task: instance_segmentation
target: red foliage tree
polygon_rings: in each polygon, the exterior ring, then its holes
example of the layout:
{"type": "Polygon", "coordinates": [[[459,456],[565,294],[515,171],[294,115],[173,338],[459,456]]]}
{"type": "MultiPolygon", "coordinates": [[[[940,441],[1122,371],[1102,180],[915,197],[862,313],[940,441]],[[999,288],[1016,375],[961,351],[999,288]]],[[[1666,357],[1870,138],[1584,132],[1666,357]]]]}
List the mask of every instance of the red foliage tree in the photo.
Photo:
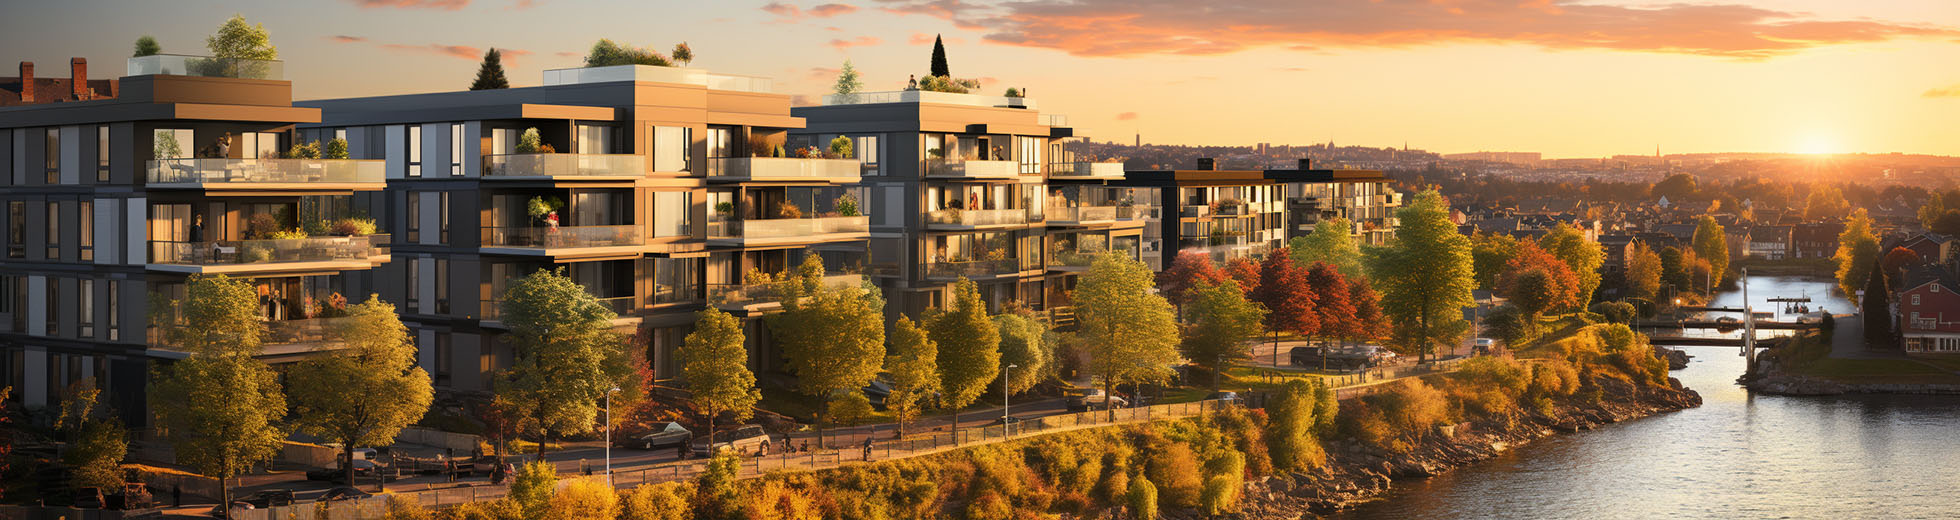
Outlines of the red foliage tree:
{"type": "Polygon", "coordinates": [[[1268,254],[1265,260],[1258,265],[1259,285],[1249,298],[1266,306],[1269,311],[1266,320],[1266,329],[1274,334],[1275,354],[1275,364],[1278,364],[1277,337],[1279,332],[1291,332],[1304,336],[1310,336],[1319,333],[1319,322],[1314,300],[1315,292],[1308,281],[1307,271],[1294,265],[1288,251],[1280,250],[1268,254]]]}
{"type": "Polygon", "coordinates": [[[1182,306],[1186,301],[1190,292],[1201,284],[1218,284],[1227,279],[1226,275],[1215,267],[1207,254],[1191,251],[1179,253],[1169,268],[1158,274],[1157,281],[1160,290],[1172,304],[1182,306]]]}
{"type": "Polygon", "coordinates": [[[1257,264],[1248,259],[1242,257],[1229,260],[1224,270],[1224,274],[1238,283],[1242,290],[1246,292],[1248,299],[1257,290],[1260,284],[1260,268],[1257,264]]]}
{"type": "Polygon", "coordinates": [[[1307,270],[1306,278],[1314,293],[1314,302],[1320,335],[1329,338],[1343,338],[1355,336],[1358,325],[1355,320],[1356,310],[1350,299],[1350,289],[1346,278],[1336,267],[1324,262],[1314,262],[1307,270]]]}
{"type": "Polygon", "coordinates": [[[1906,267],[1919,264],[1923,259],[1916,251],[1902,247],[1895,247],[1884,256],[1880,264],[1883,268],[1892,289],[1896,290],[1903,283],[1902,278],[1903,271],[1906,267]]]}
{"type": "Polygon", "coordinates": [[[1354,310],[1353,328],[1350,332],[1355,335],[1351,339],[1364,340],[1371,340],[1387,336],[1388,324],[1380,306],[1380,296],[1364,278],[1349,279],[1349,302],[1354,310]]]}
{"type": "Polygon", "coordinates": [[[1507,264],[1505,272],[1500,275],[1497,285],[1500,291],[1522,310],[1535,315],[1546,311],[1575,310],[1582,306],[1579,290],[1579,281],[1568,265],[1540,247],[1534,242],[1522,240],[1516,254],[1507,264]]]}

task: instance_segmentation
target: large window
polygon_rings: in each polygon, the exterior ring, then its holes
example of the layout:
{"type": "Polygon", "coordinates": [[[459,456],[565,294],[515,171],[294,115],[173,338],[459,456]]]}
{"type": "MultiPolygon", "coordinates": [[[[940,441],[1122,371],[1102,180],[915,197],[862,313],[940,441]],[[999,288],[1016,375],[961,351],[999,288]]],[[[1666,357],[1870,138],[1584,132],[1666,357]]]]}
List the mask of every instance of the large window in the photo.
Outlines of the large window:
{"type": "Polygon", "coordinates": [[[445,191],[438,193],[439,243],[448,244],[450,239],[450,219],[449,192],[445,191]]]}
{"type": "Polygon", "coordinates": [[[107,304],[106,308],[108,333],[108,341],[120,341],[119,296],[119,281],[109,280],[107,284],[107,304]]]}
{"type": "Polygon", "coordinates": [[[410,258],[405,267],[405,313],[421,314],[421,291],[419,290],[420,264],[425,260],[421,258],[410,258]]]}
{"type": "Polygon", "coordinates": [[[97,126],[97,171],[96,178],[97,182],[108,182],[110,178],[109,164],[110,146],[109,126],[97,126]]]}
{"type": "Polygon", "coordinates": [[[691,222],[691,192],[670,191],[670,192],[654,192],[654,237],[671,237],[692,235],[691,222]]]}
{"type": "Polygon", "coordinates": [[[26,235],[26,203],[22,201],[8,201],[8,231],[7,256],[11,258],[21,258],[25,257],[26,235]]]}
{"type": "Polygon", "coordinates": [[[1040,139],[1022,136],[1016,137],[1017,149],[1015,155],[1019,165],[1019,174],[1041,174],[1041,156],[1043,149],[1040,139]]]}
{"type": "Polygon", "coordinates": [[[656,126],[653,130],[650,147],[653,163],[653,171],[662,172],[691,172],[690,149],[692,128],[656,126]]]}
{"type": "Polygon", "coordinates": [[[452,374],[451,366],[453,357],[451,332],[438,332],[435,336],[434,385],[447,387],[451,384],[452,374]]]}
{"type": "Polygon", "coordinates": [[[687,258],[670,258],[659,257],[653,258],[655,283],[654,291],[652,295],[652,303],[657,304],[698,301],[699,296],[698,277],[703,272],[699,267],[699,259],[687,258]]]}
{"type": "Polygon", "coordinates": [[[78,279],[78,314],[79,338],[94,338],[95,331],[94,279],[78,279]]]}
{"type": "Polygon", "coordinates": [[[78,206],[78,230],[79,260],[86,262],[94,261],[93,242],[94,227],[92,201],[79,201],[78,206]]]}
{"type": "Polygon", "coordinates": [[[449,287],[449,263],[447,258],[435,258],[434,263],[434,285],[437,314],[447,314],[450,308],[449,287]]]}
{"type": "Polygon", "coordinates": [[[59,335],[58,323],[60,304],[60,296],[59,283],[57,278],[50,277],[46,279],[44,304],[45,324],[45,336],[53,337],[59,335]]]}
{"type": "Polygon", "coordinates": [[[418,243],[420,234],[419,209],[421,192],[406,192],[406,207],[405,211],[406,227],[406,243],[418,243]]]}
{"type": "Polygon", "coordinates": [[[60,256],[60,220],[59,216],[61,203],[57,201],[49,201],[46,205],[46,260],[57,260],[60,256]]]}
{"type": "Polygon", "coordinates": [[[578,139],[576,145],[578,153],[585,154],[606,154],[611,152],[611,127],[602,125],[578,125],[578,139]]]}
{"type": "Polygon", "coordinates": [[[449,135],[450,139],[450,176],[463,176],[463,168],[464,146],[466,137],[464,133],[464,124],[452,122],[449,135]]]}
{"type": "Polygon", "coordinates": [[[408,125],[407,130],[406,145],[407,155],[407,164],[406,177],[422,177],[422,129],[420,125],[408,125]]]}
{"type": "Polygon", "coordinates": [[[44,151],[45,167],[45,184],[59,184],[60,152],[59,128],[51,127],[45,129],[44,151]]]}
{"type": "Polygon", "coordinates": [[[881,176],[880,161],[881,156],[879,147],[880,137],[875,135],[853,137],[854,152],[861,165],[861,176],[881,176]]]}

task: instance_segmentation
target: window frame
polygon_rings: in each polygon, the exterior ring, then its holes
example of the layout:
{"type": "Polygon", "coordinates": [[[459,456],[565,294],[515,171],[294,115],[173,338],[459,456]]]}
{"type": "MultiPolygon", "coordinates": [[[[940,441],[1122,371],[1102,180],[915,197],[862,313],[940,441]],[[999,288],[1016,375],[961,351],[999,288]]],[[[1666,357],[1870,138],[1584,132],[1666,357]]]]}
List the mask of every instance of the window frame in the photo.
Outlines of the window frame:
{"type": "Polygon", "coordinates": [[[464,135],[465,124],[459,122],[450,124],[450,176],[459,177],[463,175],[464,135]]]}
{"type": "Polygon", "coordinates": [[[59,172],[60,168],[60,127],[46,127],[44,142],[45,184],[52,185],[60,184],[59,172]]]}
{"type": "Polygon", "coordinates": [[[407,125],[405,149],[405,176],[411,178],[422,178],[422,129],[421,125],[407,125]]]}
{"type": "Polygon", "coordinates": [[[100,124],[97,128],[97,167],[96,182],[101,183],[110,182],[110,153],[111,147],[110,126],[100,124]]]}

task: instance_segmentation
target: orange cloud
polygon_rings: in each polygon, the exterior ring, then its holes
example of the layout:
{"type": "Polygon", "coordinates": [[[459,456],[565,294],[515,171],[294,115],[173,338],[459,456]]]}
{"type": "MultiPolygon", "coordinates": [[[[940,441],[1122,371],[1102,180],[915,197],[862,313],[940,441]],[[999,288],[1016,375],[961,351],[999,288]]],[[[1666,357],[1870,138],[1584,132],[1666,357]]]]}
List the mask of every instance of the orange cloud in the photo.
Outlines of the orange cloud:
{"type": "Polygon", "coordinates": [[[953,0],[881,0],[893,5],[881,9],[887,12],[936,16],[959,25],[988,31],[984,39],[992,43],[1054,49],[1081,56],[1210,55],[1267,47],[1307,50],[1330,48],[1395,48],[1456,43],[1522,44],[1557,50],[1591,49],[1682,54],[1744,59],[1766,59],[1817,47],[1913,38],[1960,38],[1960,28],[1869,20],[1827,20],[1807,14],[1732,4],[1720,5],[1677,3],[1636,7],[1582,3],[1573,0],[1241,0],[1230,7],[1119,0],[1023,0],[985,4],[953,0]]]}
{"type": "Polygon", "coordinates": [[[882,40],[876,37],[868,36],[860,36],[851,40],[837,39],[832,40],[827,44],[841,51],[852,47],[876,45],[882,43],[882,40]]]}
{"type": "Polygon", "coordinates": [[[355,43],[364,42],[368,39],[365,37],[346,35],[333,35],[325,37],[330,41],[337,43],[355,43]]]}
{"type": "MultiPolygon", "coordinates": [[[[377,45],[383,49],[393,51],[415,53],[429,53],[438,55],[471,60],[480,60],[486,52],[486,49],[472,46],[460,45],[428,44],[424,45],[394,44],[390,43],[377,45]]],[[[509,65],[514,66],[518,58],[533,54],[532,52],[518,49],[498,48],[502,61],[509,65]]]]}
{"type": "MultiPolygon", "coordinates": [[[[937,35],[915,32],[908,37],[908,45],[927,45],[933,43],[937,35]]],[[[945,43],[952,44],[960,44],[964,43],[964,39],[957,37],[941,37],[945,43]]]]}
{"type": "Polygon", "coordinates": [[[829,18],[855,12],[859,9],[849,4],[835,3],[820,4],[811,8],[806,11],[794,5],[778,2],[772,2],[762,6],[760,9],[771,14],[781,17],[781,22],[794,23],[806,18],[829,18]]]}
{"type": "Polygon", "coordinates": [[[1948,87],[1929,89],[1921,95],[1927,98],[1960,98],[1960,84],[1956,84],[1948,87]]]}
{"type": "Polygon", "coordinates": [[[1124,112],[1116,115],[1116,119],[1120,121],[1127,121],[1134,120],[1138,118],[1138,112],[1124,112]]]}
{"type": "Polygon", "coordinates": [[[351,0],[358,6],[364,8],[390,8],[460,10],[468,5],[471,0],[351,0]]]}
{"type": "Polygon", "coordinates": [[[810,67],[806,73],[808,78],[814,80],[833,78],[837,76],[842,70],[838,68],[810,67]]]}
{"type": "Polygon", "coordinates": [[[808,12],[811,16],[822,18],[828,18],[855,12],[859,9],[852,5],[837,3],[820,4],[812,8],[808,12]]]}

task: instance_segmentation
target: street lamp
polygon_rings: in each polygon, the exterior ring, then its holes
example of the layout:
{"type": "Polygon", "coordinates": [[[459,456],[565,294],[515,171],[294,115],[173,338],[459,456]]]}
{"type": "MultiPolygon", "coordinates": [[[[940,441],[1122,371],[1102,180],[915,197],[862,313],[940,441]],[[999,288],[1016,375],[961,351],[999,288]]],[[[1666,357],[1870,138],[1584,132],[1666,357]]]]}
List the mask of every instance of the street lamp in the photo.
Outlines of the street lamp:
{"type": "Polygon", "coordinates": [[[609,389],[604,396],[605,425],[605,445],[604,450],[605,464],[604,469],[606,477],[609,483],[611,482],[610,461],[610,447],[612,443],[611,436],[610,405],[610,396],[622,390],[616,386],[609,389]]]}
{"type": "Polygon", "coordinates": [[[1011,396],[1009,375],[1012,368],[1018,368],[1017,364],[1008,364],[1003,371],[1003,434],[1006,435],[1010,417],[1009,413],[1010,397],[1011,396]]]}

